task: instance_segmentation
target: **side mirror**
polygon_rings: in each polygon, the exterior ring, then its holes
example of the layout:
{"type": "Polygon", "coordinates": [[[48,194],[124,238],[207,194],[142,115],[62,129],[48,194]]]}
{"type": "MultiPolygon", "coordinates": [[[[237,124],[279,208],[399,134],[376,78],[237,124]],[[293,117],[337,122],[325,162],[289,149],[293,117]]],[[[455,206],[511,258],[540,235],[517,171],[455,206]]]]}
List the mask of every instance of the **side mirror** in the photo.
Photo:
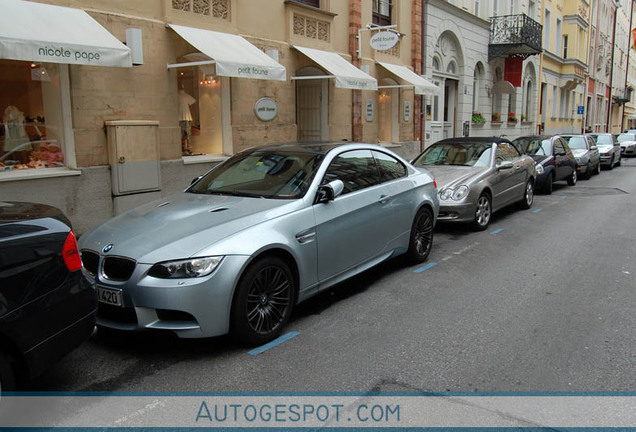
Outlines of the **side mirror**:
{"type": "Polygon", "coordinates": [[[598,149],[596,145],[591,145],[590,148],[590,150],[594,151],[598,149]]]}
{"type": "Polygon", "coordinates": [[[501,163],[496,166],[497,170],[505,170],[512,169],[514,165],[512,161],[502,161],[501,163]]]}
{"type": "Polygon", "coordinates": [[[201,176],[199,176],[195,178],[191,181],[191,185],[192,185],[199,181],[203,176],[202,174],[201,176]]]}
{"type": "Polygon", "coordinates": [[[321,185],[319,186],[316,201],[316,203],[326,203],[333,200],[343,193],[344,188],[344,184],[342,180],[337,179],[332,181],[327,184],[321,185]]]}

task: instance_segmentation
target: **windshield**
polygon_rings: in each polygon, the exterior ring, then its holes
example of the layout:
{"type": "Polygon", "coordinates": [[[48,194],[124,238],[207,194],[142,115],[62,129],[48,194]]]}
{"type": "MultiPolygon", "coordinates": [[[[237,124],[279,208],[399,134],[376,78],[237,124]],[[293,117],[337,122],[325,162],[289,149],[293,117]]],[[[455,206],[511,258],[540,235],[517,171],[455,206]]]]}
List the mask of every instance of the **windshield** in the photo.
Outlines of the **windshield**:
{"type": "Polygon", "coordinates": [[[569,147],[572,149],[578,149],[587,150],[587,147],[585,139],[583,136],[571,136],[573,137],[566,138],[568,142],[569,147]]]}
{"type": "Polygon", "coordinates": [[[596,137],[596,141],[597,145],[613,145],[613,143],[612,139],[610,135],[597,135],[596,137]]]}
{"type": "Polygon", "coordinates": [[[636,135],[635,135],[631,133],[625,133],[620,135],[619,135],[617,139],[618,142],[632,141],[636,141],[636,135]]]}
{"type": "Polygon", "coordinates": [[[551,143],[551,139],[529,138],[520,138],[513,140],[513,144],[523,153],[530,155],[547,156],[552,154],[551,143]]]}
{"type": "Polygon", "coordinates": [[[492,151],[490,143],[446,143],[444,144],[435,144],[427,149],[414,161],[414,165],[418,166],[435,165],[479,166],[480,167],[486,167],[490,165],[492,151]]]}
{"type": "Polygon", "coordinates": [[[214,169],[187,190],[190,193],[228,195],[267,198],[288,199],[301,198],[305,194],[322,159],[322,153],[267,150],[255,150],[250,152],[239,153],[214,169]]]}

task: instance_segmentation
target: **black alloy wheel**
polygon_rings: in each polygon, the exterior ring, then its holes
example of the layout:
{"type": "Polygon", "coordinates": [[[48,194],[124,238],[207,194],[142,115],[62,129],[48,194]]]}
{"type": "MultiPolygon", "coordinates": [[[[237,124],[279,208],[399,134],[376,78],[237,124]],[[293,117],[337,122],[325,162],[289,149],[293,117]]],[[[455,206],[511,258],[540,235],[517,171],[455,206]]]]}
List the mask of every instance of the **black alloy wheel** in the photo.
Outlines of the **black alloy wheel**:
{"type": "Polygon", "coordinates": [[[474,230],[481,231],[486,230],[490,222],[491,217],[492,213],[492,208],[490,196],[486,193],[482,193],[479,198],[477,203],[477,207],[475,211],[475,215],[474,220],[472,225],[474,230]]]}
{"type": "Polygon", "coordinates": [[[410,235],[409,246],[407,253],[408,260],[414,263],[419,263],[425,261],[428,257],[432,248],[434,232],[434,221],[432,211],[427,207],[421,207],[418,211],[413,221],[410,235]]]}
{"type": "Polygon", "coordinates": [[[275,257],[266,257],[257,260],[248,267],[238,284],[232,307],[232,331],[242,342],[252,345],[261,345],[279,336],[283,328],[289,319],[295,300],[295,281],[289,266],[282,259],[275,257]]]}

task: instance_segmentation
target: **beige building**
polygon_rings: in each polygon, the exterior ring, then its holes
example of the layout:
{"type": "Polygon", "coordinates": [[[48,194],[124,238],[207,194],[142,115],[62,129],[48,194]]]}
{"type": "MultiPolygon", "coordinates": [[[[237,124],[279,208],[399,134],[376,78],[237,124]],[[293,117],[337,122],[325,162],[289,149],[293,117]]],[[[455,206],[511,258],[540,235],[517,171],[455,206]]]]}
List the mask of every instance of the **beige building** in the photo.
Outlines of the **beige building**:
{"type": "Polygon", "coordinates": [[[59,0],[41,1],[5,0],[0,23],[0,108],[2,116],[0,166],[0,195],[3,200],[35,201],[57,205],[69,215],[79,234],[127,209],[185,188],[191,180],[226,158],[246,148],[273,142],[330,140],[380,142],[409,157],[419,152],[423,128],[420,113],[423,99],[438,89],[419,75],[421,62],[421,0],[134,0],[59,0]]]}

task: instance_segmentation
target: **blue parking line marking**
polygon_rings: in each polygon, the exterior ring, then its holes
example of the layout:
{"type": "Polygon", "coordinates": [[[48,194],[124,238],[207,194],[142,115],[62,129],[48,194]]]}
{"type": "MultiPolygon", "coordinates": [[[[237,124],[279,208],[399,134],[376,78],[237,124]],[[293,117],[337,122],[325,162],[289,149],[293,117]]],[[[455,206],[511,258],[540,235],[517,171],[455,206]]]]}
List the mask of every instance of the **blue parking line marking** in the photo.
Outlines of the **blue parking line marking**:
{"type": "Polygon", "coordinates": [[[291,339],[299,335],[299,332],[289,332],[266,344],[256,348],[248,352],[249,355],[255,356],[264,352],[291,339]]]}
{"type": "Polygon", "coordinates": [[[505,230],[500,228],[495,230],[489,233],[492,235],[497,234],[505,230]]]}
{"type": "Polygon", "coordinates": [[[419,268],[413,271],[415,273],[420,273],[429,269],[433,267],[438,264],[435,262],[431,262],[422,267],[419,268]]]}
{"type": "Polygon", "coordinates": [[[561,199],[567,199],[567,195],[562,195],[564,196],[560,196],[561,199]]]}
{"type": "Polygon", "coordinates": [[[532,213],[538,213],[542,211],[542,208],[540,208],[533,210],[532,213]]]}

